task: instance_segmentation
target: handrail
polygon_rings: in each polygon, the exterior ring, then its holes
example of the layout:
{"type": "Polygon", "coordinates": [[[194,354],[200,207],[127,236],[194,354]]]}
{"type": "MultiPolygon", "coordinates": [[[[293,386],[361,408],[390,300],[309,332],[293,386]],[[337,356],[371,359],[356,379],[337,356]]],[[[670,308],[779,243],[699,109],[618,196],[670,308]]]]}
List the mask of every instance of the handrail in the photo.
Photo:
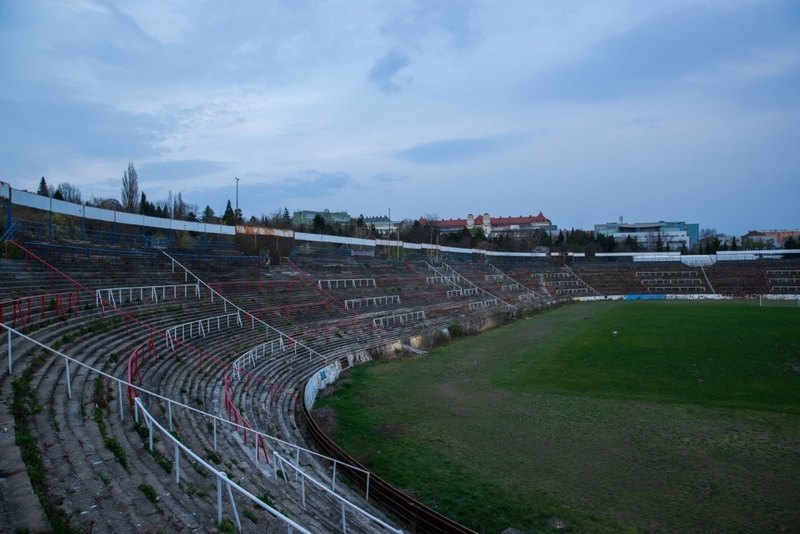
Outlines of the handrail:
{"type": "Polygon", "coordinates": [[[496,299],[504,304],[511,310],[517,311],[517,306],[514,305],[507,302],[502,299],[478,286],[472,282],[456,271],[446,263],[442,262],[442,266],[445,267],[456,276],[462,279],[468,283],[471,287],[480,291],[484,294],[496,299]]]}
{"type": "Polygon", "coordinates": [[[328,363],[328,358],[315,350],[299,342],[290,336],[284,333],[280,330],[270,325],[234,303],[215,290],[207,283],[202,280],[196,275],[166,252],[162,250],[160,252],[173,262],[173,271],[176,264],[183,269],[187,278],[189,275],[196,280],[198,284],[207,288],[211,294],[213,303],[213,295],[216,295],[226,303],[231,305],[238,311],[243,313],[250,318],[253,322],[257,321],[268,329],[284,337],[288,338],[291,342],[295,344],[295,352],[297,345],[308,350],[310,354],[314,354],[328,363]]]}
{"type": "Polygon", "coordinates": [[[123,291],[128,293],[129,301],[133,300],[134,291],[139,291],[139,300],[144,300],[144,296],[148,296],[157,303],[159,290],[161,290],[162,300],[167,298],[167,288],[172,288],[173,298],[178,298],[178,288],[184,289],[184,298],[188,298],[188,291],[190,288],[194,290],[194,296],[200,298],[199,284],[168,284],[166,285],[156,285],[136,286],[96,289],[97,301],[97,306],[100,297],[103,292],[107,292],[110,301],[115,304],[114,293],[116,292],[121,302],[123,291]],[[149,291],[147,294],[145,290],[149,291]]]}
{"type": "Polygon", "coordinates": [[[564,264],[564,268],[568,271],[578,280],[582,283],[589,289],[599,296],[603,295],[598,291],[592,287],[576,274],[569,266],[565,265],[564,264]]]}
{"type": "MultiPolygon", "coordinates": [[[[342,302],[324,289],[320,285],[317,289],[329,298],[335,302],[345,310],[349,312],[365,322],[365,323],[369,324],[368,319],[355,311],[346,307],[342,302]]],[[[310,282],[313,284],[313,281],[310,276],[300,269],[291,259],[287,258],[288,263],[310,282]]]]}
{"type": "Polygon", "coordinates": [[[241,531],[241,524],[231,490],[235,490],[255,504],[264,509],[287,525],[291,534],[293,528],[307,534],[312,534],[309,530],[286,516],[251,493],[235,482],[229,479],[224,471],[218,470],[204,459],[195,453],[161,425],[143,406],[141,399],[137,398],[136,403],[137,409],[145,419],[148,429],[154,427],[160,431],[163,437],[174,443],[175,455],[176,483],[180,483],[180,458],[179,451],[190,457],[197,463],[217,477],[218,507],[218,522],[222,521],[221,497],[222,483],[227,485],[231,504],[237,525],[241,531]]]}
{"type": "Polygon", "coordinates": [[[17,221],[13,220],[2,236],[0,236],[0,242],[12,239],[16,236],[17,232],[17,221]]]}
{"type": "Polygon", "coordinates": [[[488,266],[500,275],[501,275],[511,281],[526,289],[526,293],[534,294],[534,299],[539,298],[543,298],[543,297],[530,288],[519,282],[515,279],[509,276],[494,265],[489,262],[488,266]]]}
{"type": "MultiPolygon", "coordinates": [[[[394,527],[357,506],[308,475],[296,466],[290,461],[286,461],[281,455],[276,452],[274,454],[277,460],[276,467],[279,462],[283,472],[287,466],[295,470],[295,473],[303,478],[303,481],[308,480],[319,488],[339,501],[342,505],[344,511],[344,507],[347,506],[365,516],[369,519],[377,523],[382,527],[397,534],[403,534],[403,530],[394,527]]],[[[366,494],[368,499],[369,478],[371,473],[367,470],[367,477],[366,494]]],[[[302,498],[303,507],[305,508],[305,484],[303,483],[302,488],[303,493],[302,498]]],[[[345,518],[343,513],[342,518],[344,530],[346,533],[345,518]]],[[[335,488],[335,474],[332,483],[335,488]]]]}
{"type": "Polygon", "coordinates": [[[220,321],[224,319],[226,322],[226,327],[230,328],[230,322],[231,318],[235,318],[236,324],[240,327],[244,327],[240,313],[231,313],[217,316],[196,319],[168,328],[164,332],[166,337],[165,341],[167,346],[174,350],[174,341],[178,339],[178,331],[180,328],[181,334],[181,341],[186,340],[185,328],[189,326],[189,338],[194,337],[194,324],[198,325],[197,330],[205,338],[207,329],[210,332],[212,321],[216,320],[218,330],[222,329],[220,321]],[[204,321],[206,324],[206,328],[203,328],[204,321]]]}

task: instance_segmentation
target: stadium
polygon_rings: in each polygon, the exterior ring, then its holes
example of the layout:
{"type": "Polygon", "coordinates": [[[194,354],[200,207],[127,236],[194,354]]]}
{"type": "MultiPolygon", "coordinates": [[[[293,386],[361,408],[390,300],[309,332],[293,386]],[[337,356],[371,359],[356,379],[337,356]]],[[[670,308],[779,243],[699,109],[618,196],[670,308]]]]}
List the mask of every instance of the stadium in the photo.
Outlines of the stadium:
{"type": "Polygon", "coordinates": [[[330,438],[311,414],[318,396],[346,370],[393,355],[421,354],[445,338],[483,330],[569,302],[583,302],[572,309],[619,300],[737,300],[798,306],[800,290],[800,258],[789,251],[737,252],[697,261],[672,253],[579,255],[505,253],[307,234],[265,228],[217,227],[181,222],[181,228],[164,227],[167,221],[46,200],[5,187],[7,209],[0,303],[2,348],[8,360],[2,376],[4,437],[3,504],[10,530],[76,532],[171,531],[320,532],[474,532],[374,474],[330,438]],[[270,256],[243,254],[244,244],[259,239],[270,244],[270,256]]]}

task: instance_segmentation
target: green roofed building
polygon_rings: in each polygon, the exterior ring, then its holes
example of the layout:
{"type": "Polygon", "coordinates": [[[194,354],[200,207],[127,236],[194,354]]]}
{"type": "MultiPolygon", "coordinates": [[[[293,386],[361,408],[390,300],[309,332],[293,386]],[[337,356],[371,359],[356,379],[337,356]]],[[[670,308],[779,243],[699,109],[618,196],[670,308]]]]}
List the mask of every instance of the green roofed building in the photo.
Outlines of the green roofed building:
{"type": "Polygon", "coordinates": [[[295,211],[293,214],[292,221],[293,225],[312,225],[315,216],[320,215],[329,223],[337,223],[348,224],[351,220],[350,215],[346,212],[331,212],[327,209],[323,211],[313,211],[309,210],[295,211]]]}

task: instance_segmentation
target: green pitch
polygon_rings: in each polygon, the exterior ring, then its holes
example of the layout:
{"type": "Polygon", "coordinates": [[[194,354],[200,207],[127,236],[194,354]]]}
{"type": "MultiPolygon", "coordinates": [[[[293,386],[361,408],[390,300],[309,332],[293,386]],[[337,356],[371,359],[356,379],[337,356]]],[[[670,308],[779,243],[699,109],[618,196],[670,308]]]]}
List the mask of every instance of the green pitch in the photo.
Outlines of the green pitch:
{"type": "Polygon", "coordinates": [[[800,523],[800,309],[789,306],[758,307],[756,302],[606,302],[568,306],[435,349],[427,355],[372,364],[351,370],[316,407],[332,406],[338,414],[334,439],[377,473],[438,510],[476,530],[495,534],[510,526],[526,532],[796,532],[800,523]]]}

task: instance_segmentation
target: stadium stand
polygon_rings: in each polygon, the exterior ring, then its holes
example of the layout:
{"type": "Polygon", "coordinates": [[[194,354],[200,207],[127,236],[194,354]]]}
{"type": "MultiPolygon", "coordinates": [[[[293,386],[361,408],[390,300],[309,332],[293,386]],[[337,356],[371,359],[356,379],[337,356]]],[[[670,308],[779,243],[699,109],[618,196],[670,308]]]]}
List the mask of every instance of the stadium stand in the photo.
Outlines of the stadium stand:
{"type": "MultiPolygon", "coordinates": [[[[370,474],[323,436],[306,410],[304,385],[327,369],[336,372],[370,359],[372,354],[453,325],[480,324],[495,314],[513,314],[521,307],[574,297],[655,293],[744,295],[799,292],[800,264],[790,261],[724,262],[705,268],[672,263],[579,263],[570,267],[541,260],[521,262],[447,260],[435,264],[417,257],[403,261],[337,256],[318,258],[296,256],[275,264],[225,251],[218,254],[169,254],[149,248],[118,248],[36,243],[17,250],[18,260],[0,260],[0,341],[9,355],[9,366],[0,379],[4,395],[28,366],[31,389],[44,410],[31,416],[31,427],[47,477],[47,492],[63,511],[79,511],[69,519],[95,532],[213,530],[223,520],[243,531],[351,532],[392,532],[405,527],[419,531],[468,532],[370,474]],[[370,502],[379,502],[402,522],[395,524],[370,502]],[[337,480],[345,472],[355,488],[337,480]],[[306,444],[311,434],[320,450],[306,444]]],[[[15,525],[15,511],[4,506],[5,524],[15,525]]]]}

